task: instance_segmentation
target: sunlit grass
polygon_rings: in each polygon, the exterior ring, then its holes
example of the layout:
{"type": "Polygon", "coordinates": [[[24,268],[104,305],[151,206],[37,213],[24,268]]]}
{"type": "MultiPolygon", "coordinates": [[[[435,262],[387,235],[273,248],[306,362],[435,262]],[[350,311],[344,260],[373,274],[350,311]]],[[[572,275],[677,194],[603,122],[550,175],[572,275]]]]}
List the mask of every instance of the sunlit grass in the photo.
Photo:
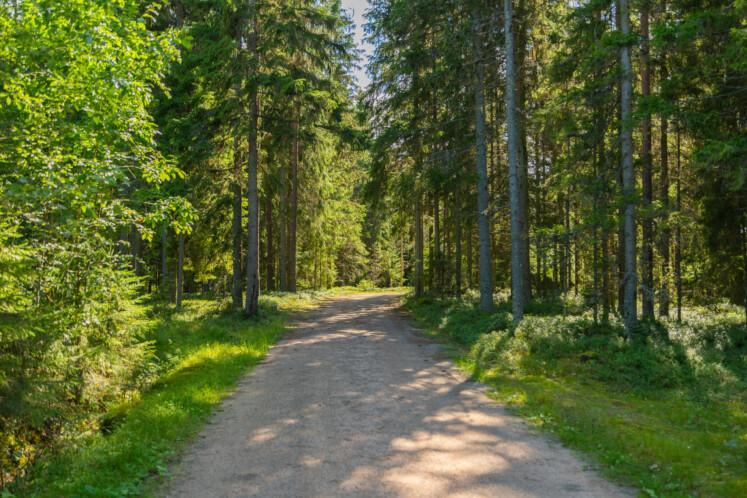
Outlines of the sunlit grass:
{"type": "MultiPolygon", "coordinates": [[[[747,497],[747,394],[744,388],[743,357],[739,361],[739,348],[728,351],[721,346],[727,338],[725,331],[731,330],[741,317],[730,312],[714,313],[707,310],[688,310],[684,325],[669,323],[670,332],[688,351],[684,361],[693,365],[693,372],[675,387],[662,387],[640,383],[634,379],[600,381],[591,369],[614,368],[600,363],[578,361],[580,356],[564,355],[562,338],[548,331],[550,339],[561,342],[555,351],[532,351],[540,342],[498,344],[494,350],[502,355],[486,365],[476,362],[474,346],[487,331],[505,328],[500,310],[492,315],[479,312],[472,305],[446,300],[410,300],[406,305],[419,324],[432,335],[447,342],[456,362],[469,374],[494,388],[493,396],[536,426],[552,432],[569,447],[582,451],[608,476],[640,490],[641,496],[668,497],[710,496],[747,497]],[[709,342],[714,334],[715,348],[709,342]]],[[[590,357],[605,352],[601,350],[583,352],[590,357]]],[[[639,372],[643,379],[648,372],[639,372]]]]}
{"type": "Polygon", "coordinates": [[[261,301],[261,317],[247,320],[241,313],[225,311],[225,305],[211,300],[189,299],[181,312],[166,307],[150,320],[148,336],[154,341],[158,358],[169,365],[154,385],[138,398],[107,413],[105,426],[108,430],[82,435],[55,455],[41,459],[16,492],[17,496],[62,497],[96,497],[141,495],[145,492],[144,483],[154,487],[155,477],[168,473],[168,464],[200,429],[213,410],[232,389],[240,377],[263,358],[269,348],[282,334],[288,313],[311,308],[327,294],[321,293],[265,295],[261,301]]]}

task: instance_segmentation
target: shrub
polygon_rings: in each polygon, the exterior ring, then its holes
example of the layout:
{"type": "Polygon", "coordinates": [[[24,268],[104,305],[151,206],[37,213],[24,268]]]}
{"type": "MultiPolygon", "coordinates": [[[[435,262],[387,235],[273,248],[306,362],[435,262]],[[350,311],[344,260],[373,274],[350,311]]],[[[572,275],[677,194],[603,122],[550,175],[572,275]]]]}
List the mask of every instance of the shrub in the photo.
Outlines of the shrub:
{"type": "Polygon", "coordinates": [[[451,308],[442,321],[441,328],[448,334],[450,338],[463,345],[471,345],[487,332],[506,330],[510,324],[509,314],[503,312],[493,313],[485,313],[471,306],[467,307],[463,303],[451,308]]]}
{"type": "MultiPolygon", "coordinates": [[[[642,391],[675,388],[688,388],[693,396],[725,395],[725,386],[731,386],[731,393],[743,392],[747,381],[747,333],[741,321],[742,315],[730,308],[714,313],[706,309],[688,310],[685,321],[678,323],[672,320],[642,322],[633,340],[628,340],[622,325],[616,317],[609,323],[596,323],[586,314],[552,314],[562,307],[562,301],[553,297],[533,302],[531,311],[517,327],[512,324],[510,314],[506,312],[507,302],[500,302],[495,313],[485,313],[476,308],[476,294],[459,299],[436,299],[429,297],[408,300],[408,305],[416,314],[435,326],[456,343],[470,348],[470,354],[478,369],[499,369],[534,374],[581,376],[621,388],[642,391]]],[[[573,307],[566,303],[566,312],[573,307]]]]}
{"type": "Polygon", "coordinates": [[[505,332],[485,334],[477,340],[472,350],[472,357],[480,369],[498,368],[529,373],[550,373],[583,374],[594,379],[619,386],[638,389],[678,387],[692,381],[692,369],[683,349],[670,341],[652,337],[647,341],[625,341],[620,326],[610,325],[596,325],[590,320],[578,317],[549,317],[527,316],[518,326],[505,332]]]}
{"type": "Polygon", "coordinates": [[[356,285],[357,289],[365,291],[371,291],[376,289],[377,288],[376,284],[372,281],[368,279],[363,279],[356,285]]]}
{"type": "Polygon", "coordinates": [[[34,289],[33,299],[20,292],[14,300],[6,301],[0,313],[0,439],[3,443],[0,453],[5,455],[5,479],[11,479],[14,473],[23,469],[36,451],[35,446],[46,444],[62,433],[79,425],[83,419],[126,397],[149,379],[142,372],[152,354],[152,344],[144,339],[142,329],[132,311],[136,281],[129,271],[122,270],[122,263],[110,257],[110,248],[82,242],[73,246],[60,244],[38,246],[31,252],[34,260],[18,259],[14,265],[0,265],[0,280],[6,281],[24,267],[22,290],[34,289]]]}

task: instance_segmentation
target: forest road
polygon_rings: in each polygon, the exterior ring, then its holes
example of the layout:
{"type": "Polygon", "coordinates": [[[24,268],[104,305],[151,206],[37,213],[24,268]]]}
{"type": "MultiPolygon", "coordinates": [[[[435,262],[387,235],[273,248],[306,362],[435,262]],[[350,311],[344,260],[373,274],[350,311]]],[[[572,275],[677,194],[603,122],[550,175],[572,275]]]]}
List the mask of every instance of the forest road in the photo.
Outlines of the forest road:
{"type": "Polygon", "coordinates": [[[392,294],[370,294],[339,297],[312,311],[297,316],[293,328],[257,368],[240,382],[234,394],[228,397],[196,441],[188,449],[164,493],[172,498],[249,497],[445,497],[611,497],[634,496],[632,491],[615,486],[588,469],[580,459],[551,439],[541,436],[486,396],[485,387],[470,381],[445,357],[439,345],[417,333],[398,308],[399,296],[392,294]]]}

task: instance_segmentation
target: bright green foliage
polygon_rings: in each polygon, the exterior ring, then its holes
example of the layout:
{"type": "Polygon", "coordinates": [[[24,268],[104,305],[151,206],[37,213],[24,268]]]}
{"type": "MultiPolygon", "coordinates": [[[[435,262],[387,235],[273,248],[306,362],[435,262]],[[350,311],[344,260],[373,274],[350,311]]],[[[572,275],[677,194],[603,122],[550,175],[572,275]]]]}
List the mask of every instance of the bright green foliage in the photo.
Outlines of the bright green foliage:
{"type": "Polygon", "coordinates": [[[232,274],[232,241],[241,258],[246,252],[246,169],[251,95],[261,94],[258,135],[261,215],[261,272],[263,288],[278,288],[280,233],[286,235],[285,264],[297,271],[298,286],[316,288],[358,283],[366,275],[366,248],[361,238],[365,213],[360,190],[364,177],[366,122],[354,114],[353,91],[348,73],[353,57],[348,22],[337,1],[306,1],[190,0],[179,2],[128,0],[0,0],[0,300],[0,485],[23,474],[36,454],[98,427],[96,417],[118,403],[138,396],[154,376],[154,345],[130,310],[157,288],[159,299],[174,299],[179,274],[182,291],[224,293],[232,274]],[[231,237],[232,210],[238,194],[239,233],[231,237]],[[297,177],[291,178],[289,164],[293,149],[298,150],[297,177]],[[256,53],[249,49],[255,20],[259,30],[256,53]]]}
{"type": "Polygon", "coordinates": [[[140,1],[47,1],[0,2],[0,193],[0,297],[0,429],[4,473],[28,461],[27,442],[53,437],[76,423],[79,414],[121,398],[138,384],[135,374],[149,353],[150,345],[142,341],[125,310],[134,297],[136,283],[117,247],[117,234],[135,225],[146,239],[150,234],[146,222],[156,215],[149,198],[132,194],[136,186],[148,184],[156,186],[180,174],[155,148],[156,127],[149,113],[152,91],[161,84],[163,70],[176,55],[175,36],[170,31],[158,36],[146,29],[154,9],[143,9],[140,1]]]}
{"type": "Polygon", "coordinates": [[[62,496],[137,496],[143,493],[145,485],[154,485],[158,482],[145,482],[148,476],[165,474],[169,460],[202,425],[215,407],[248,369],[259,362],[284,329],[283,324],[288,312],[310,307],[314,296],[308,294],[297,296],[270,296],[262,300],[263,318],[247,322],[240,314],[224,311],[225,305],[211,300],[189,300],[181,312],[166,307],[144,323],[148,339],[153,340],[157,360],[150,375],[158,380],[149,391],[111,410],[97,421],[101,431],[88,433],[36,468],[17,490],[17,496],[57,497],[62,496]]]}
{"type": "Polygon", "coordinates": [[[336,138],[328,133],[320,132],[314,150],[307,155],[306,167],[301,174],[301,182],[305,187],[304,204],[301,213],[301,226],[306,228],[300,232],[299,263],[299,285],[303,288],[327,288],[339,285],[355,285],[366,275],[367,253],[362,240],[362,230],[365,213],[364,207],[356,197],[356,188],[365,182],[364,171],[359,162],[359,157],[354,148],[339,143],[336,138]]]}
{"type": "Polygon", "coordinates": [[[349,21],[338,0],[0,0],[0,485],[23,474],[39,452],[61,445],[63,454],[29,484],[59,494],[136,494],[143,475],[162,463],[174,440],[189,433],[239,372],[255,358],[279,327],[270,309],[257,342],[235,334],[250,330],[233,316],[178,318],[151,329],[135,312],[143,301],[158,309],[184,293],[232,294],[238,306],[247,268],[259,267],[260,290],[418,284],[432,297],[454,295],[455,301],[421,301],[416,307],[461,346],[473,348],[470,362],[490,381],[500,378],[524,392],[525,413],[538,416],[549,410],[568,440],[638,477],[649,464],[663,471],[637,480],[654,494],[667,496],[689,490],[738,495],[745,484],[729,474],[744,469],[722,445],[742,449],[743,438],[725,434],[743,429],[745,366],[745,328],[740,322],[747,293],[747,45],[745,0],[633,2],[631,36],[620,35],[617,3],[610,0],[571,2],[513,0],[514,81],[507,82],[503,0],[371,0],[366,33],[376,48],[368,68],[374,83],[365,93],[354,87],[350,74],[355,57],[349,21]],[[649,315],[639,329],[623,337],[619,322],[625,266],[621,206],[634,204],[647,238],[632,252],[651,249],[653,264],[637,294],[655,297],[661,321],[649,315]],[[499,292],[496,314],[480,314],[470,301],[478,280],[478,241],[492,265],[482,265],[482,283],[502,289],[521,278],[528,290],[525,322],[513,329],[508,295],[499,292]],[[220,372],[183,373],[186,380],[143,394],[155,377],[187,360],[178,345],[222,363],[220,372]],[[635,85],[633,119],[620,122],[620,47],[630,46],[635,85]],[[514,177],[507,173],[505,84],[515,86],[519,142],[514,177]],[[632,129],[636,165],[635,192],[622,195],[620,131],[632,129]],[[528,214],[521,231],[522,275],[511,275],[512,247],[508,184],[514,179],[514,212],[528,214]],[[477,141],[486,143],[478,171],[487,170],[488,209],[477,212],[477,141]],[[701,479],[683,449],[695,442],[708,448],[701,479]],[[656,406],[675,419],[688,409],[700,417],[668,432],[656,406]],[[651,20],[649,65],[643,62],[642,20],[651,20]],[[88,432],[80,466],[69,465],[81,448],[63,449],[88,432]],[[585,436],[596,424],[604,427],[601,451],[585,436]],[[633,429],[620,418],[640,418],[657,432],[633,429]],[[580,414],[574,395],[587,399],[596,409],[580,414]],[[617,389],[629,410],[613,417],[617,389]],[[670,320],[679,301],[685,301],[683,322],[670,320]],[[169,426],[144,427],[162,411],[169,426]],[[650,80],[651,96],[638,95],[644,75],[650,80]],[[181,337],[175,326],[185,326],[195,337],[181,337]],[[640,203],[644,183],[653,200],[640,203]],[[197,384],[210,402],[198,404],[197,384]],[[123,402],[115,416],[99,417],[123,402]]]}
{"type": "MultiPolygon", "coordinates": [[[[163,13],[158,26],[180,26],[190,41],[183,47],[181,62],[173,66],[166,80],[170,91],[159,96],[155,114],[163,132],[159,140],[161,149],[175,156],[188,175],[176,190],[189,198],[199,215],[187,247],[187,289],[199,284],[222,292],[231,278],[232,201],[237,183],[243,196],[242,215],[246,210],[246,175],[249,95],[256,90],[260,92],[259,152],[261,277],[264,288],[279,288],[280,255],[290,267],[291,247],[281,245],[281,237],[296,236],[296,267],[299,287],[326,287],[340,283],[355,283],[361,278],[365,249],[361,243],[362,204],[357,197],[366,167],[361,162],[365,125],[354,118],[352,92],[348,73],[353,55],[347,20],[336,2],[261,2],[256,5],[244,0],[181,1],[180,7],[163,13]],[[250,53],[245,40],[255,19],[259,33],[257,54],[250,53]],[[295,141],[298,145],[299,159],[295,184],[290,171],[295,141]],[[292,213],[296,218],[296,229],[289,226],[292,213]]],[[[155,263],[154,252],[162,248],[153,245],[143,258],[155,263]]]]}

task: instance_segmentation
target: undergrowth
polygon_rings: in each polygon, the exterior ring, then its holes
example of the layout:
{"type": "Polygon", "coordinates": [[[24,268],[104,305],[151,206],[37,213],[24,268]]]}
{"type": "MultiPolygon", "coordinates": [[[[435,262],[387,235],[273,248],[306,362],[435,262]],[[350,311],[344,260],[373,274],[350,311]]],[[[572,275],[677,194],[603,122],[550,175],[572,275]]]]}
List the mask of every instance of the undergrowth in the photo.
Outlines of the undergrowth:
{"type": "Polygon", "coordinates": [[[628,338],[620,322],[595,323],[579,300],[550,298],[532,303],[524,320],[517,327],[512,324],[509,301],[501,299],[492,313],[479,312],[473,295],[461,299],[407,298],[406,307],[422,326],[456,346],[458,362],[478,379],[495,387],[495,396],[534,423],[554,432],[568,445],[591,454],[607,474],[639,488],[644,496],[747,496],[747,336],[739,308],[723,305],[716,309],[688,308],[681,324],[673,320],[643,323],[633,338],[628,338]]]}
{"type": "Polygon", "coordinates": [[[214,408],[235,384],[239,377],[259,361],[284,330],[284,323],[288,312],[310,307],[319,295],[308,293],[271,295],[262,297],[260,318],[247,319],[239,312],[226,311],[226,303],[199,299],[187,300],[183,309],[177,311],[172,306],[155,307],[146,322],[147,337],[152,341],[156,358],[149,364],[150,372],[141,372],[155,379],[148,388],[91,419],[77,432],[71,433],[33,465],[27,477],[8,487],[2,496],[66,497],[115,497],[141,495],[147,477],[167,474],[169,462],[188,439],[197,432],[214,408]]]}

